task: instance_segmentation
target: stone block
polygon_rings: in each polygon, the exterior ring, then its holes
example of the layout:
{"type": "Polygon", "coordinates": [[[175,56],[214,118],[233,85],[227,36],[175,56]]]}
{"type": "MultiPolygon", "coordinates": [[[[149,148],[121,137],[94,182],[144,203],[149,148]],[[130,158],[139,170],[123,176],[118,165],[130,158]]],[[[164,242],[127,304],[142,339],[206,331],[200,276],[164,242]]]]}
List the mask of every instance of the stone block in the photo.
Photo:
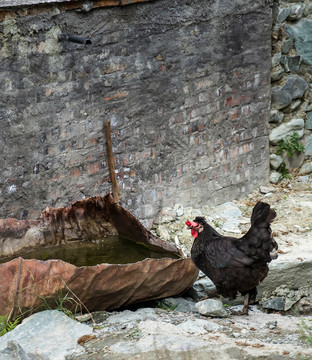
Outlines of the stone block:
{"type": "Polygon", "coordinates": [[[288,16],[287,20],[293,20],[291,21],[298,20],[303,17],[304,6],[303,6],[299,4],[294,4],[296,5],[291,6],[290,10],[290,14],[288,16]]]}
{"type": "Polygon", "coordinates": [[[295,55],[293,56],[282,56],[280,60],[280,62],[283,66],[286,72],[298,72],[300,69],[301,62],[302,58],[301,55],[295,55]]]}
{"type": "Polygon", "coordinates": [[[281,178],[281,174],[276,171],[273,171],[270,175],[270,182],[274,184],[277,184],[279,182],[281,178]]]}
{"type": "Polygon", "coordinates": [[[299,174],[300,176],[312,173],[312,162],[308,162],[308,163],[303,164],[301,168],[300,169],[299,174]]]}
{"type": "Polygon", "coordinates": [[[290,9],[288,8],[281,8],[279,11],[277,18],[277,21],[280,23],[284,22],[286,20],[290,13],[290,9]]]}
{"type": "Polygon", "coordinates": [[[307,113],[306,129],[308,130],[312,130],[312,112],[311,112],[307,113]]]}
{"type": "Polygon", "coordinates": [[[305,154],[309,156],[311,156],[312,154],[312,136],[306,136],[305,139],[305,154]]]}
{"type": "Polygon", "coordinates": [[[277,169],[279,168],[283,161],[282,157],[279,156],[275,154],[271,154],[270,157],[270,164],[272,168],[276,170],[277,169]]]}
{"type": "Polygon", "coordinates": [[[270,115],[271,115],[270,118],[269,122],[271,123],[275,123],[279,124],[282,123],[282,122],[284,118],[284,114],[281,112],[277,110],[273,110],[275,109],[271,110],[270,115]]]}
{"type": "Polygon", "coordinates": [[[283,160],[285,163],[287,169],[291,171],[294,169],[300,168],[304,161],[305,157],[305,153],[303,152],[300,153],[298,152],[293,155],[293,157],[290,157],[284,152],[282,155],[283,160]]]}
{"type": "Polygon", "coordinates": [[[288,54],[291,49],[293,46],[293,39],[287,39],[283,41],[281,46],[281,50],[282,54],[288,54]]]}
{"type": "Polygon", "coordinates": [[[269,136],[269,139],[272,144],[275,145],[281,140],[287,137],[292,135],[296,131],[301,139],[304,133],[304,127],[305,123],[303,119],[293,119],[287,123],[283,123],[272,130],[269,136]]]}
{"type": "Polygon", "coordinates": [[[288,76],[284,84],[280,86],[276,86],[272,88],[272,104],[275,108],[280,109],[287,107],[294,99],[302,98],[304,94],[308,87],[307,82],[301,77],[297,75],[288,76]]]}
{"type": "Polygon", "coordinates": [[[312,49],[311,45],[312,33],[312,19],[303,18],[293,24],[287,24],[285,28],[286,34],[292,38],[295,42],[295,46],[298,53],[302,56],[302,60],[311,67],[312,65],[312,49]]]}

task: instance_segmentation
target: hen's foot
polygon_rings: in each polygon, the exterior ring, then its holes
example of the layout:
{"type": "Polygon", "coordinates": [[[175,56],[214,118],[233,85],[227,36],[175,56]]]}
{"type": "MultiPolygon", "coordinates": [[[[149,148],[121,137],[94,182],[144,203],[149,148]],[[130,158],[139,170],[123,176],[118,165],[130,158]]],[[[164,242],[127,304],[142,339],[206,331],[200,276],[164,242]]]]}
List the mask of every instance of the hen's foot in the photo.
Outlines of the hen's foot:
{"type": "Polygon", "coordinates": [[[244,305],[242,310],[238,312],[233,312],[230,314],[235,315],[246,315],[248,316],[249,305],[250,297],[249,293],[245,295],[244,301],[244,305]]]}
{"type": "Polygon", "coordinates": [[[246,309],[243,308],[241,311],[231,311],[231,315],[236,315],[241,316],[245,315],[248,316],[248,308],[246,309]]]}

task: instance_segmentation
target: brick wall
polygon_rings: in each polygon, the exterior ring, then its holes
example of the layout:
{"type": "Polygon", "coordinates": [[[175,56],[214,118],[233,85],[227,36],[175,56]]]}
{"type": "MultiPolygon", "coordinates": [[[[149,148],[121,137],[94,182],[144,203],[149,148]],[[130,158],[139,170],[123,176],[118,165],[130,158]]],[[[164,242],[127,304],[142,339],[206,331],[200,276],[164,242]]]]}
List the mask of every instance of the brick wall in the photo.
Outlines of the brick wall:
{"type": "Polygon", "coordinates": [[[178,203],[194,207],[209,203],[220,203],[240,196],[268,180],[268,147],[267,126],[270,101],[270,72],[271,10],[265,1],[251,1],[159,0],[125,7],[100,8],[86,12],[53,10],[37,15],[9,18],[2,20],[0,84],[1,101],[0,120],[1,127],[0,138],[1,153],[0,170],[0,217],[35,218],[45,206],[62,206],[86,196],[104,194],[111,189],[106,150],[105,121],[110,118],[120,202],[149,227],[161,208],[178,203]],[[60,33],[89,37],[93,44],[86,45],[57,40],[60,33]]]}

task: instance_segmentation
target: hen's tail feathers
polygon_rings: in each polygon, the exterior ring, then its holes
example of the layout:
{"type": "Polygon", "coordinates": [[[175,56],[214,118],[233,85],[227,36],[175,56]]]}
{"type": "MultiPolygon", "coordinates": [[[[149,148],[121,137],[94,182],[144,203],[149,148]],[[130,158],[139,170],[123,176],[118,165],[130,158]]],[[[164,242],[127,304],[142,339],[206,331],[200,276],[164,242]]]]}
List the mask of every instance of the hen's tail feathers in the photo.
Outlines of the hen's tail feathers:
{"type": "Polygon", "coordinates": [[[254,206],[253,211],[251,217],[251,225],[256,225],[256,226],[264,222],[269,223],[273,221],[273,220],[276,216],[276,212],[272,209],[270,209],[270,205],[266,203],[262,202],[259,202],[254,206]]]}

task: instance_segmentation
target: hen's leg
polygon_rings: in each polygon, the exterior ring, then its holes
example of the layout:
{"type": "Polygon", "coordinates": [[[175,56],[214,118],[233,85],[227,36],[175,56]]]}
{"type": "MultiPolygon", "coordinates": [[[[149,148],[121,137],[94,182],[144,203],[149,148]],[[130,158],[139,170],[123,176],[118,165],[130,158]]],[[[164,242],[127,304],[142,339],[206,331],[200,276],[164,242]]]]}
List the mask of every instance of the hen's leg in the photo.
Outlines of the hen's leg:
{"type": "Polygon", "coordinates": [[[244,304],[241,314],[244,315],[248,315],[248,309],[249,305],[250,295],[251,294],[247,293],[244,298],[244,304]]]}
{"type": "Polygon", "coordinates": [[[237,312],[235,311],[231,312],[232,315],[248,315],[249,300],[250,296],[249,293],[247,293],[244,298],[244,305],[242,310],[237,312]]]}

